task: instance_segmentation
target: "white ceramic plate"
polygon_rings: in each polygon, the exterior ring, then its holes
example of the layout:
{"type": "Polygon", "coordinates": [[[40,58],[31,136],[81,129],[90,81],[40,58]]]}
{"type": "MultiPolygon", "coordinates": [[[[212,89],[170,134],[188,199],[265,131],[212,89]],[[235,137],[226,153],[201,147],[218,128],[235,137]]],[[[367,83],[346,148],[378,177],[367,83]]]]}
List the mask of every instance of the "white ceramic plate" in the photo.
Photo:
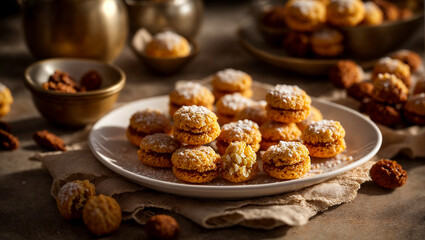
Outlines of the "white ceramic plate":
{"type": "MultiPolygon", "coordinates": [[[[147,108],[154,108],[168,113],[168,95],[140,100],[127,104],[111,112],[96,123],[89,136],[89,145],[93,153],[100,162],[113,171],[130,180],[144,186],[161,191],[178,195],[200,198],[233,199],[255,197],[272,195],[301,189],[344,173],[362,164],[372,158],[380,148],[382,140],[381,133],[375,124],[357,112],[343,106],[319,99],[314,99],[312,104],[320,110],[326,119],[332,119],[340,121],[346,130],[347,149],[335,158],[323,159],[312,159],[312,170],[303,178],[294,180],[284,181],[271,178],[261,171],[255,179],[242,184],[233,184],[219,178],[209,183],[203,184],[191,184],[180,181],[174,177],[171,169],[158,169],[146,166],[139,161],[137,155],[137,149],[127,141],[125,132],[128,125],[130,116],[136,111],[147,108]]],[[[264,95],[267,89],[256,84],[254,90],[257,99],[264,95]]]]}

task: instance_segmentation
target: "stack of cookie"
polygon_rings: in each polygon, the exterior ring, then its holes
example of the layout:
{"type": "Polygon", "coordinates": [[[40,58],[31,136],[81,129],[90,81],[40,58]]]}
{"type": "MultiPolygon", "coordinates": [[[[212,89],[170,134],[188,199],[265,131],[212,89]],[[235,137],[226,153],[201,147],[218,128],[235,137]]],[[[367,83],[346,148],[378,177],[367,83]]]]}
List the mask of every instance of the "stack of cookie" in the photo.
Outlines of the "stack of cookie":
{"type": "Polygon", "coordinates": [[[225,69],[217,72],[213,77],[211,82],[213,89],[213,93],[217,100],[227,94],[238,93],[243,96],[247,98],[252,97],[252,92],[251,88],[252,82],[252,77],[246,73],[239,70],[228,68],[230,69],[225,69]]]}

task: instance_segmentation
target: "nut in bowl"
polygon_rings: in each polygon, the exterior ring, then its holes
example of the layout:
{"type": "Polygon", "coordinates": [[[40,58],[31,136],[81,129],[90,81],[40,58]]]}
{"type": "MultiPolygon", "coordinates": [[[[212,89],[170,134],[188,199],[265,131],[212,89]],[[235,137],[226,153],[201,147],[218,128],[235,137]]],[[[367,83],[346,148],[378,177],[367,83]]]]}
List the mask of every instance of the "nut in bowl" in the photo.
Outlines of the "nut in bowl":
{"type": "Polygon", "coordinates": [[[118,97],[119,93],[125,85],[126,78],[124,72],[116,66],[99,61],[73,58],[58,58],[54,59],[49,59],[36,62],[28,67],[25,72],[25,85],[31,91],[34,104],[43,117],[57,124],[72,127],[80,127],[94,122],[111,110],[118,97]],[[101,79],[101,83],[97,89],[86,90],[83,86],[89,76],[89,81],[94,81],[93,72],[97,72],[101,79]],[[81,86],[71,77],[78,79],[82,77],[81,86]]]}
{"type": "Polygon", "coordinates": [[[160,74],[171,74],[177,72],[191,61],[196,56],[199,51],[199,48],[196,42],[188,40],[182,36],[170,31],[159,33],[153,36],[145,29],[140,29],[135,34],[132,40],[132,49],[144,64],[151,70],[160,74]]]}

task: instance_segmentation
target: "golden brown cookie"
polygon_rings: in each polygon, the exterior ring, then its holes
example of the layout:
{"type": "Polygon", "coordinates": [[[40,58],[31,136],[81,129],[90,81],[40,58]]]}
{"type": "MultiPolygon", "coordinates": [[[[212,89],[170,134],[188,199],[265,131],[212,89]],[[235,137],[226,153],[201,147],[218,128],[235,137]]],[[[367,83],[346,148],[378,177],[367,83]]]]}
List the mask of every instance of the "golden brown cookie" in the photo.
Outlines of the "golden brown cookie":
{"type": "Polygon", "coordinates": [[[302,135],[302,139],[304,144],[308,149],[311,157],[326,158],[333,157],[339,154],[346,148],[346,144],[344,139],[345,135],[345,131],[340,122],[332,120],[322,120],[320,121],[312,122],[308,127],[303,130],[302,135]]]}
{"type": "Polygon", "coordinates": [[[373,84],[371,82],[363,81],[355,83],[352,85],[347,89],[347,95],[350,96],[359,101],[363,101],[369,98],[371,98],[373,88],[373,84]]]}
{"type": "Polygon", "coordinates": [[[403,83],[402,81],[392,74],[384,73],[386,74],[380,74],[374,79],[373,84],[373,88],[371,96],[375,100],[383,103],[392,104],[401,103],[406,101],[408,97],[409,90],[403,83]]]}
{"type": "Polygon", "coordinates": [[[315,121],[319,121],[323,119],[323,116],[319,109],[316,108],[312,106],[311,107],[310,113],[307,118],[300,122],[296,123],[297,126],[301,131],[305,129],[310,123],[315,121]]]}
{"type": "Polygon", "coordinates": [[[267,105],[266,107],[267,115],[270,119],[274,121],[283,123],[300,122],[309,116],[310,110],[311,99],[304,90],[300,89],[298,86],[284,85],[277,85],[266,94],[266,99],[267,105]]]}
{"type": "Polygon", "coordinates": [[[165,114],[158,110],[148,108],[137,112],[132,115],[130,119],[130,123],[126,131],[126,135],[130,143],[137,147],[139,147],[141,141],[145,136],[150,135],[156,133],[167,133],[167,134],[171,132],[171,123],[165,114]]]}
{"type": "Polygon", "coordinates": [[[217,146],[219,154],[224,154],[227,148],[231,142],[238,141],[242,141],[250,145],[255,152],[259,151],[261,139],[261,133],[257,124],[250,120],[244,119],[246,120],[241,120],[234,122],[229,123],[222,126],[220,135],[217,139],[217,146]]]}
{"type": "Polygon", "coordinates": [[[301,32],[310,32],[315,30],[323,26],[326,21],[326,7],[323,3],[319,1],[309,0],[290,0],[285,5],[284,17],[287,25],[290,29],[301,32]]]}
{"type": "Polygon", "coordinates": [[[425,125],[425,93],[420,93],[422,94],[417,94],[409,97],[409,98],[403,107],[403,113],[405,118],[410,122],[414,124],[421,125],[425,125]]]}
{"type": "Polygon", "coordinates": [[[339,88],[343,88],[347,89],[348,88],[355,83],[362,81],[363,77],[363,71],[361,67],[353,61],[349,60],[339,60],[336,65],[331,68],[329,72],[329,77],[331,81],[335,86],[339,88]]]}
{"type": "Polygon", "coordinates": [[[360,111],[361,111],[367,114],[375,123],[379,123],[388,126],[394,126],[401,122],[401,116],[399,110],[398,110],[393,106],[377,102],[372,100],[372,101],[363,101],[360,107],[360,111]]]}
{"type": "Polygon", "coordinates": [[[406,183],[407,179],[407,173],[401,166],[401,165],[394,161],[387,159],[382,159],[375,163],[370,170],[370,175],[373,181],[382,187],[389,189],[394,189],[402,186],[406,183]]]}
{"type": "Polygon", "coordinates": [[[217,101],[216,107],[218,119],[218,122],[222,125],[233,121],[238,112],[242,111],[245,108],[254,104],[255,102],[252,100],[248,98],[243,97],[240,93],[232,93],[234,94],[229,94],[222,97],[217,101]]]}
{"type": "Polygon", "coordinates": [[[108,196],[102,195],[95,196],[89,199],[83,210],[83,219],[84,223],[92,233],[98,236],[109,234],[117,230],[121,223],[122,218],[121,207],[114,198],[108,196]]]}
{"type": "Polygon", "coordinates": [[[82,216],[83,209],[88,200],[95,195],[95,189],[94,185],[87,180],[82,181],[76,180],[76,181],[65,183],[60,189],[56,198],[57,207],[59,211],[63,218],[67,220],[77,218],[81,218],[82,216]]]}
{"type": "Polygon", "coordinates": [[[401,61],[408,65],[410,68],[411,73],[413,73],[417,71],[418,69],[422,64],[422,60],[420,56],[420,55],[415,52],[409,50],[403,49],[391,54],[391,58],[400,60],[401,61]]]}
{"type": "MultiPolygon", "coordinates": [[[[252,84],[252,80],[251,76],[246,73],[239,70],[229,68],[217,72],[213,77],[211,83],[213,88],[213,92],[218,94],[221,96],[216,96],[217,100],[224,95],[233,93],[237,92],[247,94],[249,95],[249,92],[251,92],[251,96],[253,91],[246,91],[251,89],[252,84]]],[[[245,97],[251,97],[250,95],[245,97]]]]}
{"type": "Polygon", "coordinates": [[[173,134],[175,139],[182,143],[190,145],[201,145],[209,143],[216,139],[220,133],[220,127],[217,121],[217,116],[210,110],[202,106],[191,105],[193,106],[183,106],[174,114],[173,118],[175,123],[173,129],[173,134]]]}
{"type": "Polygon", "coordinates": [[[175,139],[173,137],[163,133],[159,133],[157,134],[149,135],[143,138],[140,144],[140,150],[138,150],[138,157],[141,162],[145,164],[153,167],[166,168],[171,168],[172,166],[171,160],[171,156],[176,150],[180,148],[180,143],[175,139]]]}
{"type": "Polygon", "coordinates": [[[411,75],[410,69],[408,65],[397,59],[392,59],[388,57],[383,57],[385,58],[382,58],[375,64],[372,75],[372,80],[373,80],[381,73],[386,73],[393,74],[396,76],[409,88],[412,84],[411,75]]]}
{"type": "Polygon", "coordinates": [[[191,47],[187,39],[183,37],[176,33],[170,31],[167,31],[156,34],[150,42],[146,45],[145,50],[145,54],[150,57],[161,58],[165,58],[184,57],[189,55],[191,51],[191,47]]]}
{"type": "Polygon", "coordinates": [[[400,12],[397,6],[387,1],[383,0],[371,0],[382,10],[385,22],[386,21],[394,21],[399,19],[400,17],[400,12]]]}
{"type": "Polygon", "coordinates": [[[301,135],[301,131],[300,131],[295,123],[281,123],[270,121],[260,126],[260,131],[262,136],[262,140],[260,144],[261,150],[266,150],[273,145],[277,145],[281,141],[298,141],[301,135]]]}
{"type": "Polygon", "coordinates": [[[326,13],[327,11],[327,21],[335,26],[355,26],[359,24],[364,18],[365,14],[365,10],[363,2],[360,0],[332,0],[327,6],[326,13]]]}
{"type": "Polygon", "coordinates": [[[365,11],[365,15],[363,20],[361,23],[364,25],[378,25],[382,23],[384,19],[383,13],[381,9],[373,2],[365,2],[364,5],[365,11]]]}
{"type": "Polygon", "coordinates": [[[197,105],[198,106],[203,106],[211,110],[212,110],[215,99],[212,93],[209,89],[202,85],[198,83],[192,82],[185,82],[176,84],[175,88],[169,95],[170,102],[169,103],[170,110],[169,111],[169,115],[172,116],[180,107],[185,106],[197,105]]]}
{"type": "Polygon", "coordinates": [[[161,215],[156,215],[151,217],[148,219],[144,228],[149,239],[153,239],[168,240],[178,239],[179,234],[180,230],[180,227],[177,221],[172,217],[168,215],[164,215],[160,214],[161,215]]]}
{"type": "Polygon", "coordinates": [[[336,29],[328,28],[323,28],[313,32],[311,38],[311,43],[312,49],[315,54],[320,57],[335,57],[342,54],[344,51],[344,37],[341,32],[336,29]]]}
{"type": "Polygon", "coordinates": [[[267,149],[262,158],[263,164],[263,170],[269,175],[274,178],[286,180],[299,178],[306,174],[311,168],[311,164],[309,155],[309,151],[306,146],[298,142],[289,142],[281,141],[278,145],[274,145],[267,149]]]}
{"type": "Polygon", "coordinates": [[[246,107],[235,115],[235,120],[242,120],[247,119],[255,122],[260,126],[268,120],[266,111],[265,106],[266,108],[266,102],[264,101],[258,101],[260,102],[256,102],[252,105],[246,107]]]}
{"type": "Polygon", "coordinates": [[[211,147],[207,146],[187,146],[179,149],[173,153],[172,158],[173,168],[173,172],[176,178],[183,181],[194,183],[203,183],[211,181],[215,179],[219,174],[219,170],[218,165],[220,161],[220,157],[211,147]]]}
{"type": "Polygon", "coordinates": [[[222,177],[231,182],[238,183],[247,181],[253,179],[257,174],[259,170],[258,165],[256,159],[256,151],[252,150],[251,146],[241,141],[236,141],[238,142],[233,142],[229,145],[224,154],[221,158],[222,162],[222,166],[221,173],[222,177]]]}
{"type": "Polygon", "coordinates": [[[11,104],[13,103],[13,98],[10,90],[4,84],[0,83],[0,117],[5,115],[9,113],[11,108],[11,104]]]}

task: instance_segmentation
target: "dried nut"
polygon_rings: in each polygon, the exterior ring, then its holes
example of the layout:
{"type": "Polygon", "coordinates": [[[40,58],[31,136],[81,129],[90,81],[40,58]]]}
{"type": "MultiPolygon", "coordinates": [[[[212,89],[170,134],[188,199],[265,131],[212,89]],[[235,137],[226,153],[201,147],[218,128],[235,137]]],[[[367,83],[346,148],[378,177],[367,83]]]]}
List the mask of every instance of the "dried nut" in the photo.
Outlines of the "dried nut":
{"type": "Polygon", "coordinates": [[[33,138],[38,145],[47,149],[51,150],[55,150],[66,151],[66,147],[65,144],[61,138],[46,130],[42,130],[35,133],[34,132],[33,138]]]}
{"type": "Polygon", "coordinates": [[[102,78],[98,72],[94,70],[90,70],[92,71],[89,71],[82,76],[80,81],[81,91],[88,91],[95,90],[100,88],[102,82],[102,78]]]}
{"type": "Polygon", "coordinates": [[[149,218],[145,226],[145,230],[149,238],[154,239],[168,240],[171,239],[177,239],[179,234],[180,228],[178,223],[173,217],[166,215],[156,215],[149,218]]]}
{"type": "Polygon", "coordinates": [[[8,132],[4,130],[0,129],[0,150],[14,150],[18,148],[20,144],[18,138],[8,132]]]}
{"type": "Polygon", "coordinates": [[[371,169],[370,173],[372,180],[380,186],[385,188],[392,189],[403,186],[407,180],[407,172],[395,161],[387,159],[382,159],[374,164],[371,169]]]}
{"type": "Polygon", "coordinates": [[[57,196],[56,200],[58,209],[63,218],[68,219],[81,218],[83,209],[86,203],[89,199],[95,195],[95,187],[87,180],[81,181],[77,180],[75,181],[67,183],[61,187],[57,196]]]}
{"type": "Polygon", "coordinates": [[[98,236],[109,234],[115,231],[119,228],[122,219],[122,215],[120,205],[111,197],[103,195],[98,195],[100,196],[95,196],[89,199],[83,210],[82,214],[84,223],[89,229],[92,233],[98,236]]]}

